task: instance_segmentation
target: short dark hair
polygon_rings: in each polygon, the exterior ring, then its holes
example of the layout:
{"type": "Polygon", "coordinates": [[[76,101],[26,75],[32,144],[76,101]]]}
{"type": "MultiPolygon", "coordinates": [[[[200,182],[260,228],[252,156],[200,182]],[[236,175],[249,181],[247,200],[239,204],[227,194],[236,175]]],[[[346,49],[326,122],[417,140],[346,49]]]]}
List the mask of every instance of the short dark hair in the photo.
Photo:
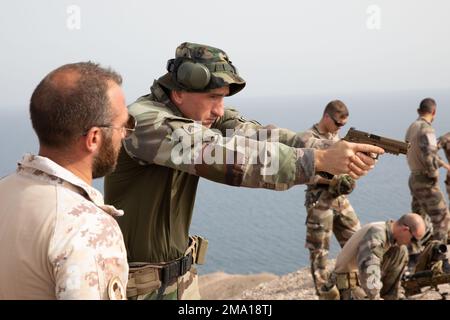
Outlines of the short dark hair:
{"type": "Polygon", "coordinates": [[[436,107],[436,103],[434,99],[430,98],[426,98],[422,100],[418,109],[418,113],[422,115],[425,114],[433,113],[436,107]]]}
{"type": "Polygon", "coordinates": [[[346,105],[340,100],[334,100],[329,102],[326,106],[323,115],[327,114],[337,119],[341,119],[349,116],[349,112],[346,105]]]}
{"type": "Polygon", "coordinates": [[[35,89],[31,97],[30,106],[30,114],[32,125],[38,137],[40,144],[50,147],[61,147],[69,145],[87,130],[94,126],[110,122],[113,117],[107,92],[109,88],[109,80],[121,86],[122,80],[121,75],[110,69],[101,68],[98,64],[89,61],[64,65],[54,70],[44,77],[35,89]]]}

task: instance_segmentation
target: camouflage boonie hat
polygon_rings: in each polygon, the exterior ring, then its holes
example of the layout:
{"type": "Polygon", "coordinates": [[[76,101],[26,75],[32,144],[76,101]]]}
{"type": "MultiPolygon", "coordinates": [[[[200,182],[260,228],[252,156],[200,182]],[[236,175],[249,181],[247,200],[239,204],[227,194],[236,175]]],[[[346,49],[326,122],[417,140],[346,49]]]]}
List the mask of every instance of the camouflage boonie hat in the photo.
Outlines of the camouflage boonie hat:
{"type": "Polygon", "coordinates": [[[234,95],[245,87],[246,83],[244,79],[240,77],[237,70],[232,64],[228,56],[223,50],[206,45],[184,42],[176,48],[175,59],[169,60],[168,65],[168,73],[167,73],[158,79],[158,83],[169,90],[181,90],[197,92],[206,92],[212,89],[220,88],[228,85],[230,91],[228,96],[234,95]],[[210,72],[211,76],[210,80],[207,86],[201,90],[196,90],[187,88],[176,81],[176,78],[170,70],[169,64],[173,61],[176,64],[184,60],[189,60],[194,62],[203,64],[210,72]]]}

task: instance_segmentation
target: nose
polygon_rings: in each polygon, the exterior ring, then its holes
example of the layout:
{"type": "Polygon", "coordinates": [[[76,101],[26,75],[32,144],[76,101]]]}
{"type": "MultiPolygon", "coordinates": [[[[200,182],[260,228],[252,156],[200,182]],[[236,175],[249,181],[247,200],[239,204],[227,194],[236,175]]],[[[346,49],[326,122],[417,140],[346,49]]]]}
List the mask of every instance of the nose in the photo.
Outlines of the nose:
{"type": "Polygon", "coordinates": [[[212,114],[216,117],[222,117],[224,114],[224,100],[225,99],[221,98],[219,99],[218,100],[216,104],[214,104],[214,105],[211,111],[212,111],[212,114]]]}

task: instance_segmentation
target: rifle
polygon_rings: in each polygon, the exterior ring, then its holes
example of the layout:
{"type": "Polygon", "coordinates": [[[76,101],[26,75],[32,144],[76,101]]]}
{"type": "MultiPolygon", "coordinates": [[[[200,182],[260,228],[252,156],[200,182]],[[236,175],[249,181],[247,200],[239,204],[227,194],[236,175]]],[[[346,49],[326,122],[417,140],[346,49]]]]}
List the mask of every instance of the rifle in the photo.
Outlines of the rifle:
{"type": "Polygon", "coordinates": [[[424,287],[430,287],[437,291],[441,296],[445,300],[447,293],[443,293],[439,291],[438,285],[448,283],[450,283],[450,274],[448,273],[437,272],[430,270],[423,271],[417,272],[411,275],[405,276],[401,279],[401,284],[405,290],[405,294],[407,297],[421,293],[421,289],[424,287]]]}
{"type": "MultiPolygon", "coordinates": [[[[429,261],[431,264],[430,266],[427,262],[426,266],[432,268],[428,270],[422,270],[409,275],[404,275],[401,281],[401,285],[404,287],[406,296],[416,295],[422,292],[421,289],[424,287],[430,287],[437,291],[445,301],[447,293],[443,293],[439,291],[438,285],[448,283],[450,283],[450,273],[443,272],[442,265],[443,260],[446,259],[447,247],[445,244],[436,244],[431,248],[429,261]]],[[[420,269],[426,265],[416,265],[416,270],[420,269]]]]}
{"type": "Polygon", "coordinates": [[[357,130],[353,127],[351,127],[343,139],[347,141],[357,143],[361,143],[373,145],[383,148],[385,152],[390,153],[395,155],[402,154],[406,154],[408,149],[411,145],[409,143],[380,136],[357,130]]]}

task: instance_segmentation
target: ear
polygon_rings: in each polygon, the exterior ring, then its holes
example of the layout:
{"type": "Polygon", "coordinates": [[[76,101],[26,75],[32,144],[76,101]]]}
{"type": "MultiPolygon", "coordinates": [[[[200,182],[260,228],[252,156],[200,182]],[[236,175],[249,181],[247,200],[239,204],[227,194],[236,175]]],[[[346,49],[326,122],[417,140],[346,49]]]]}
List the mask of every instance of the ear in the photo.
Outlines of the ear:
{"type": "Polygon", "coordinates": [[[183,92],[181,91],[176,90],[172,90],[171,93],[171,99],[177,106],[182,104],[183,100],[183,92]]]}
{"type": "Polygon", "coordinates": [[[92,127],[87,133],[85,137],[84,145],[87,151],[91,153],[95,153],[100,147],[102,140],[102,133],[100,128],[96,127],[92,127]]]}
{"type": "Polygon", "coordinates": [[[410,228],[408,226],[402,225],[401,226],[401,230],[405,232],[409,232],[410,228]]]}

